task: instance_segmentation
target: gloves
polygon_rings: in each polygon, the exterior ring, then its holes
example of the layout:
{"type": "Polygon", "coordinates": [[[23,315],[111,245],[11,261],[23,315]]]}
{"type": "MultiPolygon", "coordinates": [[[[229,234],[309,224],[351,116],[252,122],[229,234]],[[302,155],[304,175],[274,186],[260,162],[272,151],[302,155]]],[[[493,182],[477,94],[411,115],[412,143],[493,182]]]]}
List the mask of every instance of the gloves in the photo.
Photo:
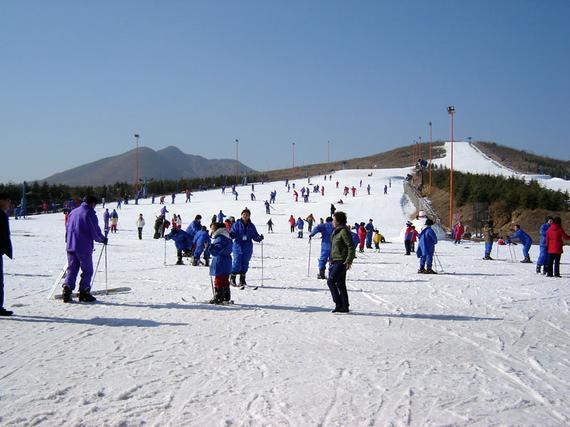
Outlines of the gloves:
{"type": "Polygon", "coordinates": [[[103,242],[102,241],[103,245],[107,245],[108,243],[108,237],[104,237],[103,242]]]}
{"type": "Polygon", "coordinates": [[[260,241],[263,241],[264,240],[264,236],[262,233],[260,236],[260,241]]]}

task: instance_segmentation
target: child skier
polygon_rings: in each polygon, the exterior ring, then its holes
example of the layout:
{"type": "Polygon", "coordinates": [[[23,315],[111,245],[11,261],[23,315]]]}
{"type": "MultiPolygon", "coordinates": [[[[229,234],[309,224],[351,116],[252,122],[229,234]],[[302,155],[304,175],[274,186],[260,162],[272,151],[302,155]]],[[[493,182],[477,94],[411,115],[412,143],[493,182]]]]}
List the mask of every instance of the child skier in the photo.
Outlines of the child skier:
{"type": "Polygon", "coordinates": [[[209,266],[209,258],[210,256],[209,245],[211,241],[210,237],[205,226],[202,226],[201,230],[195,234],[193,241],[193,246],[194,248],[192,264],[194,266],[198,266],[200,262],[200,256],[204,255],[205,266],[209,266]]]}
{"type": "Polygon", "coordinates": [[[267,223],[268,229],[268,233],[273,233],[274,231],[273,232],[273,227],[274,223],[272,222],[271,217],[267,223]]]}
{"type": "Polygon", "coordinates": [[[374,248],[376,252],[380,252],[380,246],[379,246],[382,240],[382,236],[379,232],[379,230],[375,229],[373,233],[374,233],[372,239],[374,244],[374,248]]]}
{"type": "Polygon", "coordinates": [[[232,268],[232,241],[228,232],[222,222],[211,224],[210,228],[212,235],[212,242],[210,245],[210,252],[212,256],[212,262],[210,266],[210,275],[214,277],[214,295],[210,303],[215,304],[220,304],[226,302],[230,302],[231,298],[230,284],[229,279],[232,268]]]}
{"type": "Polygon", "coordinates": [[[520,263],[531,263],[529,254],[529,250],[532,244],[532,238],[519,227],[521,226],[516,223],[514,227],[515,233],[509,237],[512,239],[519,239],[522,245],[523,259],[520,263]]]}
{"type": "Polygon", "coordinates": [[[463,235],[465,230],[463,225],[460,220],[454,227],[454,244],[459,244],[461,243],[461,239],[463,235]]]}
{"type": "Polygon", "coordinates": [[[304,221],[303,221],[301,217],[300,216],[297,220],[296,224],[298,231],[298,238],[303,238],[304,221]]]}
{"type": "Polygon", "coordinates": [[[177,251],[177,260],[176,265],[184,265],[182,258],[183,254],[186,256],[191,256],[192,252],[192,240],[190,236],[184,231],[177,228],[172,228],[170,233],[165,236],[165,240],[174,240],[177,251]]]}
{"type": "Polygon", "coordinates": [[[425,223],[425,227],[420,234],[419,239],[419,245],[417,253],[418,258],[420,258],[420,267],[417,273],[433,274],[437,274],[432,268],[433,258],[435,251],[435,246],[438,242],[436,234],[432,229],[433,221],[428,218],[425,223]],[[425,268],[427,262],[427,270],[425,268]]]}
{"type": "Polygon", "coordinates": [[[542,225],[540,229],[540,253],[537,262],[536,272],[541,274],[541,267],[543,267],[543,274],[547,274],[548,272],[549,261],[548,248],[546,244],[546,235],[549,228],[553,222],[553,218],[549,216],[542,225]]]}
{"type": "Polygon", "coordinates": [[[290,228],[290,232],[293,233],[295,229],[295,225],[296,223],[295,219],[293,215],[291,215],[289,219],[290,228]]]}
{"type": "Polygon", "coordinates": [[[359,252],[363,254],[364,250],[365,242],[367,233],[365,228],[365,224],[366,223],[362,222],[359,225],[358,229],[359,245],[359,252]]]}
{"type": "Polygon", "coordinates": [[[493,227],[493,222],[489,220],[483,229],[483,236],[485,243],[485,253],[484,260],[494,260],[491,256],[492,246],[493,246],[493,242],[495,235],[493,227]]]}
{"type": "Polygon", "coordinates": [[[406,224],[406,228],[404,237],[405,251],[406,251],[405,255],[410,255],[412,251],[412,242],[413,234],[414,230],[413,225],[409,220],[406,224]]]}

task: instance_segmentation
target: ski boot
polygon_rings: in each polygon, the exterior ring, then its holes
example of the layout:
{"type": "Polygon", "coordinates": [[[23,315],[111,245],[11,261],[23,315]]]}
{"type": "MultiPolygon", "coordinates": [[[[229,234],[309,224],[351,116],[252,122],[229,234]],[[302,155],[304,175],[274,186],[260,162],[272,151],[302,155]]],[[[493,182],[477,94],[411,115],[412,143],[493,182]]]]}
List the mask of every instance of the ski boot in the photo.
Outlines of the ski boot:
{"type": "Polygon", "coordinates": [[[436,274],[438,273],[431,268],[427,268],[429,269],[426,269],[425,274],[436,274]]]}
{"type": "Polygon", "coordinates": [[[216,305],[224,303],[223,302],[223,297],[222,292],[224,291],[220,288],[215,288],[214,293],[214,297],[208,302],[211,304],[216,304],[216,305]]]}
{"type": "Polygon", "coordinates": [[[176,263],[176,265],[184,265],[184,262],[183,264],[182,258],[179,258],[176,263]]]}
{"type": "Polygon", "coordinates": [[[96,299],[90,292],[90,288],[87,288],[83,290],[80,290],[79,294],[79,298],[78,298],[80,302],[87,302],[89,303],[94,302],[97,300],[96,299]]]}
{"type": "Polygon", "coordinates": [[[199,259],[195,258],[192,258],[192,266],[198,266],[199,264],[199,259]]]}
{"type": "Polygon", "coordinates": [[[519,262],[524,263],[531,263],[531,261],[529,256],[526,257],[522,260],[519,262]]]}
{"type": "Polygon", "coordinates": [[[541,265],[537,265],[536,268],[536,273],[539,274],[541,273],[541,265]]]}
{"type": "Polygon", "coordinates": [[[13,313],[13,311],[9,310],[4,309],[6,308],[0,307],[0,316],[7,317],[12,315],[13,313]]]}
{"type": "Polygon", "coordinates": [[[64,287],[63,285],[62,295],[62,299],[64,303],[68,303],[72,302],[72,291],[70,287],[66,285],[64,287]]]}
{"type": "Polygon", "coordinates": [[[209,267],[210,263],[209,258],[205,258],[204,265],[207,267],[209,267]]]}
{"type": "Polygon", "coordinates": [[[227,303],[231,303],[231,292],[229,287],[227,287],[222,289],[222,296],[223,302],[227,303]]]}
{"type": "Polygon", "coordinates": [[[230,276],[230,285],[234,287],[237,287],[236,278],[237,275],[232,273],[230,276]]]}
{"type": "Polygon", "coordinates": [[[424,268],[420,268],[417,272],[418,274],[422,274],[426,273],[426,270],[424,268]]]}
{"type": "Polygon", "coordinates": [[[244,289],[247,285],[246,280],[246,273],[240,273],[239,284],[240,289],[244,289]]]}

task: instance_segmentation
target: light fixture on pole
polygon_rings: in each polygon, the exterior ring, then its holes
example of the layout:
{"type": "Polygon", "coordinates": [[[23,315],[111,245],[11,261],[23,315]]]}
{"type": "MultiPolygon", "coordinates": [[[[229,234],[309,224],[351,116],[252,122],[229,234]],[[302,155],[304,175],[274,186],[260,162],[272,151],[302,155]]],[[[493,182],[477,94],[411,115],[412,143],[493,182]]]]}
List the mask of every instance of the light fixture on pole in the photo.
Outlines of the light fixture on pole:
{"type": "Polygon", "coordinates": [[[239,162],[238,158],[239,140],[237,139],[235,139],[236,147],[236,185],[239,184],[239,162]]]}
{"type": "Polygon", "coordinates": [[[449,214],[450,216],[449,221],[450,227],[450,231],[452,230],[453,222],[453,172],[454,150],[454,122],[455,106],[450,106],[446,108],[451,118],[451,142],[450,165],[450,186],[449,190],[450,194],[450,209],[449,214]]]}
{"type": "Polygon", "coordinates": [[[136,161],[135,170],[135,182],[134,184],[135,196],[136,198],[138,192],[139,178],[139,139],[140,135],[138,134],[134,134],[134,135],[136,142],[135,163],[136,161]]]}
{"type": "Polygon", "coordinates": [[[429,193],[431,196],[432,186],[432,123],[430,120],[429,125],[429,140],[430,138],[429,147],[429,193]]]}

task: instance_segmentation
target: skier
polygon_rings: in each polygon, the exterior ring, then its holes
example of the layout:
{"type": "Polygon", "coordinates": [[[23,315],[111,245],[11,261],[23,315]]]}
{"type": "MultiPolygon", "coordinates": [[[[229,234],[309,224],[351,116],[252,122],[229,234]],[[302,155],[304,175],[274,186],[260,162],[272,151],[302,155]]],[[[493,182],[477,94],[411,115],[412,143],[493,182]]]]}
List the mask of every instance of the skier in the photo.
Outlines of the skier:
{"type": "Polygon", "coordinates": [[[172,201],[172,205],[173,204],[175,203],[175,199],[176,195],[175,193],[172,193],[171,197],[172,201]]]}
{"type": "Polygon", "coordinates": [[[298,231],[298,238],[303,238],[304,221],[303,221],[301,217],[298,217],[296,224],[298,231]]]}
{"type": "Polygon", "coordinates": [[[104,231],[107,235],[109,231],[109,229],[110,214],[109,212],[108,207],[103,214],[104,226],[104,231]]]}
{"type": "Polygon", "coordinates": [[[5,212],[9,211],[11,205],[11,201],[8,193],[2,192],[0,195],[0,316],[12,316],[13,311],[4,309],[4,287],[3,264],[3,256],[5,255],[11,259],[13,256],[13,251],[10,237],[9,220],[5,212]]]}
{"type": "Polygon", "coordinates": [[[198,232],[202,230],[202,226],[201,222],[202,216],[200,215],[196,215],[194,221],[192,221],[188,227],[187,226],[186,232],[193,237],[198,232]]]}
{"type": "Polygon", "coordinates": [[[93,275],[93,266],[92,255],[94,247],[93,241],[107,245],[107,237],[103,235],[99,227],[97,217],[94,209],[97,204],[97,198],[89,195],[81,205],[70,213],[66,229],[67,235],[67,242],[66,247],[68,262],[68,266],[62,291],[63,302],[68,303],[72,301],[72,293],[76,285],[76,280],[80,267],[82,271],[79,287],[79,301],[84,302],[92,302],[97,301],[95,297],[91,295],[91,279],[93,275]]]}
{"type": "Polygon", "coordinates": [[[362,178],[359,183],[359,187],[362,188],[362,178]]]}
{"type": "Polygon", "coordinates": [[[388,186],[386,185],[384,185],[384,194],[386,195],[388,192],[388,186]]]}
{"type": "Polygon", "coordinates": [[[553,218],[550,216],[545,219],[545,220],[540,229],[540,253],[537,262],[536,271],[539,275],[541,272],[541,267],[543,267],[543,275],[548,273],[549,260],[548,249],[546,243],[546,235],[548,230],[550,226],[553,222],[553,218]]]}
{"type": "Polygon", "coordinates": [[[331,250],[331,236],[334,228],[332,222],[333,221],[332,217],[327,217],[325,223],[317,225],[309,235],[309,239],[312,239],[317,233],[321,233],[321,252],[319,257],[318,262],[319,273],[317,277],[319,279],[326,279],[325,274],[326,268],[326,264],[330,256],[331,250]]]}
{"type": "Polygon", "coordinates": [[[336,187],[338,190],[339,186],[339,181],[336,181],[336,187]]]}
{"type": "Polygon", "coordinates": [[[370,195],[371,189],[371,187],[369,183],[367,186],[367,194],[370,195]]]}
{"type": "Polygon", "coordinates": [[[483,236],[485,244],[485,254],[483,258],[485,260],[494,260],[491,256],[492,246],[493,248],[493,242],[495,235],[493,227],[493,221],[488,221],[483,228],[483,236]]]}
{"type": "Polygon", "coordinates": [[[170,233],[165,236],[165,240],[173,240],[175,244],[177,251],[177,260],[176,265],[184,265],[182,259],[183,255],[188,257],[192,255],[192,237],[182,230],[177,228],[172,228],[170,233]]]}
{"type": "Polygon", "coordinates": [[[237,191],[234,191],[235,200],[237,201],[238,199],[238,195],[239,195],[237,191]]]}
{"type": "Polygon", "coordinates": [[[251,201],[255,201],[256,199],[256,197],[254,193],[252,192],[250,195],[250,197],[251,201]]]}
{"type": "Polygon", "coordinates": [[[293,193],[295,200],[295,202],[298,202],[298,197],[299,195],[297,191],[295,189],[293,193]]]}
{"type": "Polygon", "coordinates": [[[266,213],[267,214],[269,215],[270,213],[270,204],[267,200],[264,202],[266,213]]]}
{"type": "Polygon", "coordinates": [[[412,250],[412,241],[414,228],[413,230],[413,225],[409,220],[406,224],[406,228],[404,236],[405,251],[406,251],[405,255],[410,255],[412,250]]]}
{"type": "Polygon", "coordinates": [[[373,220],[369,218],[369,223],[365,225],[366,233],[366,248],[371,249],[372,249],[372,240],[374,229],[373,220]]]}
{"type": "Polygon", "coordinates": [[[170,213],[169,212],[166,207],[167,206],[164,206],[162,207],[160,212],[163,217],[166,218],[166,213],[170,213]]]}
{"type": "Polygon", "coordinates": [[[333,216],[336,210],[336,208],[332,202],[330,206],[330,211],[331,217],[333,216]]]}
{"type": "Polygon", "coordinates": [[[271,217],[267,223],[268,229],[268,233],[273,233],[274,231],[273,232],[273,227],[274,223],[272,222],[271,217]]]}
{"type": "Polygon", "coordinates": [[[460,220],[454,227],[454,244],[459,244],[461,243],[461,239],[463,235],[465,230],[463,225],[460,220]]]}
{"type": "Polygon", "coordinates": [[[321,186],[321,195],[324,196],[325,190],[324,186],[321,186]]]}
{"type": "Polygon", "coordinates": [[[529,250],[532,244],[532,240],[530,236],[521,229],[519,224],[515,224],[514,228],[515,232],[514,234],[510,236],[510,240],[517,239],[521,242],[522,246],[523,258],[520,263],[531,263],[529,254],[529,250]]]}
{"type": "Polygon", "coordinates": [[[312,231],[313,225],[315,221],[315,219],[312,213],[304,220],[307,222],[308,226],[308,232],[310,233],[312,231]]]}
{"type": "Polygon", "coordinates": [[[356,188],[353,186],[352,185],[351,190],[353,197],[355,197],[356,192],[356,188]]]}
{"type": "Polygon", "coordinates": [[[566,234],[561,225],[561,217],[555,217],[546,234],[546,242],[549,258],[548,277],[561,277],[560,272],[560,261],[563,250],[563,239],[570,240],[570,236],[566,234]]]}
{"type": "Polygon", "coordinates": [[[196,233],[192,243],[194,248],[192,264],[194,266],[198,266],[200,262],[200,256],[204,255],[205,266],[209,266],[209,260],[210,256],[209,245],[211,240],[206,227],[202,226],[201,230],[196,233]]]}
{"type": "Polygon", "coordinates": [[[143,228],[145,225],[145,221],[141,212],[136,222],[136,224],[138,231],[138,236],[139,240],[142,240],[142,234],[143,228]]]}
{"type": "Polygon", "coordinates": [[[153,238],[156,239],[163,238],[165,233],[165,229],[167,229],[170,225],[170,223],[164,218],[165,217],[161,215],[156,218],[154,228],[155,234],[154,232],[153,238]]]}
{"type": "Polygon", "coordinates": [[[346,272],[351,268],[353,260],[355,256],[355,246],[350,231],[346,225],[347,223],[346,213],[338,211],[333,216],[333,225],[334,229],[331,238],[331,251],[329,269],[329,274],[327,284],[330,290],[335,306],[333,313],[349,313],[349,302],[346,284],[346,272]]]}
{"type": "Polygon", "coordinates": [[[293,215],[291,215],[289,219],[290,228],[290,232],[293,233],[295,229],[295,225],[296,221],[293,215]]]}
{"type": "Polygon", "coordinates": [[[220,210],[217,216],[217,222],[219,223],[223,223],[226,216],[222,211],[223,210],[220,210]]]}
{"type": "Polygon", "coordinates": [[[374,248],[376,252],[380,252],[380,244],[382,241],[383,237],[379,232],[379,230],[375,229],[374,231],[373,238],[374,248]]]}
{"type": "Polygon", "coordinates": [[[433,258],[435,251],[435,246],[438,242],[436,234],[432,229],[433,221],[428,218],[425,223],[425,227],[420,234],[418,250],[416,255],[420,260],[420,267],[417,273],[433,274],[437,274],[432,268],[433,258]],[[427,269],[425,268],[427,262],[427,269]]]}
{"type": "Polygon", "coordinates": [[[245,208],[241,214],[241,218],[235,222],[232,226],[230,234],[233,240],[233,244],[232,253],[233,257],[232,266],[232,273],[230,279],[230,284],[237,287],[236,278],[240,274],[239,284],[242,289],[247,286],[246,279],[246,274],[248,270],[249,264],[253,251],[253,245],[252,241],[261,242],[264,238],[263,234],[259,235],[254,224],[250,221],[251,213],[249,209],[245,208]]]}
{"type": "Polygon", "coordinates": [[[186,199],[185,203],[187,203],[191,202],[191,193],[189,189],[186,189],[185,194],[186,195],[186,199]]]}
{"type": "Polygon", "coordinates": [[[210,245],[210,251],[213,258],[210,267],[210,275],[214,277],[214,295],[210,303],[217,304],[231,301],[231,295],[229,279],[232,269],[232,241],[228,232],[222,222],[211,224],[210,229],[212,233],[212,242],[210,245]]]}
{"type": "Polygon", "coordinates": [[[113,211],[110,216],[111,225],[110,230],[111,232],[115,233],[117,232],[118,218],[118,214],[114,208],[113,211]]]}
{"type": "Polygon", "coordinates": [[[361,222],[357,228],[358,232],[359,242],[359,252],[362,253],[364,252],[365,241],[367,236],[367,233],[364,222],[361,222]]]}

